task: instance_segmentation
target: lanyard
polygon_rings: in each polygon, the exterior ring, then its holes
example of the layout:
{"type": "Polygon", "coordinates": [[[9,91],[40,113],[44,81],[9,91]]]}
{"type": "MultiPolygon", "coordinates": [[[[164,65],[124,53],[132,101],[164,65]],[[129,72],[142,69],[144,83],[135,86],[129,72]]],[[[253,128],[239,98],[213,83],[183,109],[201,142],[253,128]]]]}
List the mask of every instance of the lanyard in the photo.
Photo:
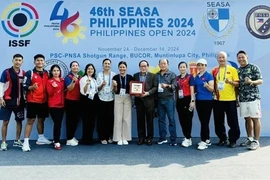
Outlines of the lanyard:
{"type": "Polygon", "coordinates": [[[93,77],[92,79],[89,86],[91,91],[92,87],[96,92],[97,89],[97,85],[96,80],[95,82],[93,77]],[[93,87],[92,85],[93,83],[93,87]]]}
{"type": "Polygon", "coordinates": [[[93,89],[96,91],[97,89],[97,85],[95,80],[94,82],[93,79],[90,84],[90,89],[92,89],[92,85],[91,85],[93,81],[93,89]]]}
{"type": "Polygon", "coordinates": [[[92,89],[92,81],[95,89],[95,82],[94,84],[93,80],[91,80],[90,85],[90,89],[92,89]]]}
{"type": "MultiPolygon", "coordinates": [[[[111,78],[111,71],[109,74],[109,79],[108,86],[110,86],[111,78]]],[[[105,81],[105,75],[103,70],[103,81],[105,81]]]]}
{"type": "MultiPolygon", "coordinates": [[[[126,88],[127,81],[126,74],[124,77],[125,85],[124,83],[124,88],[126,88]]],[[[119,73],[120,84],[120,88],[122,88],[122,82],[121,75],[119,73]]]]}
{"type": "Polygon", "coordinates": [[[87,77],[86,84],[88,80],[90,80],[90,84],[89,85],[91,90],[92,88],[92,84],[91,86],[92,82],[92,81],[88,75],[87,77]]]}
{"type": "MultiPolygon", "coordinates": [[[[223,81],[225,81],[226,77],[227,67],[226,65],[224,72],[223,81]]],[[[219,67],[218,75],[218,79],[220,82],[220,69],[219,67]]]]}

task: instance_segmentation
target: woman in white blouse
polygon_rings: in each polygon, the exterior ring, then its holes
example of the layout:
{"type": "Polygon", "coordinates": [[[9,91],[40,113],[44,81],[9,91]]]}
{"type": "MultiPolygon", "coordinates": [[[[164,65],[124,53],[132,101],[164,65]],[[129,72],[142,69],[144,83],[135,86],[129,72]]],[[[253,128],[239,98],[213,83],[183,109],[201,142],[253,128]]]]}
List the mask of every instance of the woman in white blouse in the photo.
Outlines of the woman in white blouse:
{"type": "Polygon", "coordinates": [[[103,71],[98,73],[97,78],[98,90],[99,90],[98,94],[99,100],[99,104],[98,121],[97,126],[98,124],[98,132],[99,138],[102,144],[113,143],[112,138],[113,134],[114,120],[114,93],[113,88],[112,79],[115,75],[115,73],[111,71],[111,60],[107,58],[102,61],[103,71]]]}
{"type": "Polygon", "coordinates": [[[81,78],[80,83],[81,102],[82,104],[82,119],[83,133],[82,138],[80,143],[82,144],[89,145],[93,144],[93,134],[95,126],[95,121],[97,113],[96,113],[98,109],[97,107],[98,99],[97,93],[98,91],[98,87],[97,82],[95,78],[96,74],[96,72],[95,68],[93,64],[87,64],[85,68],[85,72],[83,77],[81,78]]]}

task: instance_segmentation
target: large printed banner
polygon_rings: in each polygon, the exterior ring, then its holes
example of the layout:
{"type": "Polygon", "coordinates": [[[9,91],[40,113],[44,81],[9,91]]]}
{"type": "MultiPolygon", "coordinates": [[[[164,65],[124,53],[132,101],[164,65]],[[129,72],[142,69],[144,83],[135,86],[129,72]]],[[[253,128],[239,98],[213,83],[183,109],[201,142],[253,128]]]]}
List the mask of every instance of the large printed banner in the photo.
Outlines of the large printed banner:
{"type": "MultiPolygon", "coordinates": [[[[216,53],[221,50],[228,53],[228,62],[237,68],[236,52],[244,49],[249,55],[249,62],[259,65],[264,76],[264,85],[261,86],[263,119],[263,135],[270,135],[270,125],[267,121],[270,105],[266,89],[269,88],[269,78],[266,73],[268,68],[267,64],[270,56],[270,5],[269,0],[248,1],[244,0],[218,1],[174,0],[140,1],[109,0],[91,1],[80,1],[68,0],[62,1],[48,0],[44,1],[28,0],[23,1],[1,0],[0,12],[1,16],[0,34],[1,62],[0,70],[11,66],[12,54],[21,53],[25,59],[23,67],[25,70],[33,68],[33,56],[38,53],[46,55],[46,69],[56,63],[60,65],[65,75],[69,70],[69,63],[74,60],[78,61],[83,72],[85,64],[94,63],[98,72],[102,70],[101,61],[105,58],[111,58],[113,71],[117,72],[117,63],[122,60],[127,61],[129,74],[133,74],[138,71],[138,62],[143,59],[149,60],[152,72],[158,71],[158,59],[167,58],[170,63],[170,69],[178,74],[177,64],[181,61],[185,61],[190,65],[190,73],[197,73],[193,63],[200,58],[208,59],[208,70],[217,65],[216,58],[216,53]]],[[[194,131],[198,136],[198,130],[194,131]]]]}

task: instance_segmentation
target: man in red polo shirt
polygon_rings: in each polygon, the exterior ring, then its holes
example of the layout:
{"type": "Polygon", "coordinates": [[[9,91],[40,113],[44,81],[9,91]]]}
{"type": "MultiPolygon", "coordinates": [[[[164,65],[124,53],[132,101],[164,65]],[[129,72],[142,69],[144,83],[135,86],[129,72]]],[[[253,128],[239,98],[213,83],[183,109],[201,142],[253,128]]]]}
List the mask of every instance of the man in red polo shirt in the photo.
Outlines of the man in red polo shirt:
{"type": "Polygon", "coordinates": [[[45,144],[49,144],[53,143],[46,138],[45,138],[43,132],[44,134],[44,122],[46,117],[48,117],[48,109],[46,89],[46,85],[48,78],[48,73],[45,69],[44,71],[45,57],[41,54],[36,54],[38,55],[34,56],[34,60],[35,68],[32,70],[27,71],[25,76],[24,83],[24,88],[27,92],[26,96],[27,104],[27,122],[25,128],[25,136],[23,145],[22,149],[24,152],[29,151],[31,150],[29,144],[29,139],[32,129],[33,125],[35,121],[36,117],[38,117],[37,129],[38,131],[39,137],[36,143],[36,144],[40,145],[45,144]]]}

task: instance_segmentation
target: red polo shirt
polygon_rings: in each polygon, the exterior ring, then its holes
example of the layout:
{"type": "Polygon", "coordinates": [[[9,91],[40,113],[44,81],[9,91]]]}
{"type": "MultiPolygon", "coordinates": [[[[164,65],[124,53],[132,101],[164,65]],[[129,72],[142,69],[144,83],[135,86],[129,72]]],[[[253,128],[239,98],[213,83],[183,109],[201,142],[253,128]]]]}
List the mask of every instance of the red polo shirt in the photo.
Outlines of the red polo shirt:
{"type": "Polygon", "coordinates": [[[183,95],[185,96],[189,96],[191,95],[190,88],[190,78],[193,78],[193,76],[189,74],[186,74],[186,76],[182,78],[181,79],[181,75],[177,76],[177,78],[176,78],[178,90],[181,89],[183,90],[183,95]]]}

